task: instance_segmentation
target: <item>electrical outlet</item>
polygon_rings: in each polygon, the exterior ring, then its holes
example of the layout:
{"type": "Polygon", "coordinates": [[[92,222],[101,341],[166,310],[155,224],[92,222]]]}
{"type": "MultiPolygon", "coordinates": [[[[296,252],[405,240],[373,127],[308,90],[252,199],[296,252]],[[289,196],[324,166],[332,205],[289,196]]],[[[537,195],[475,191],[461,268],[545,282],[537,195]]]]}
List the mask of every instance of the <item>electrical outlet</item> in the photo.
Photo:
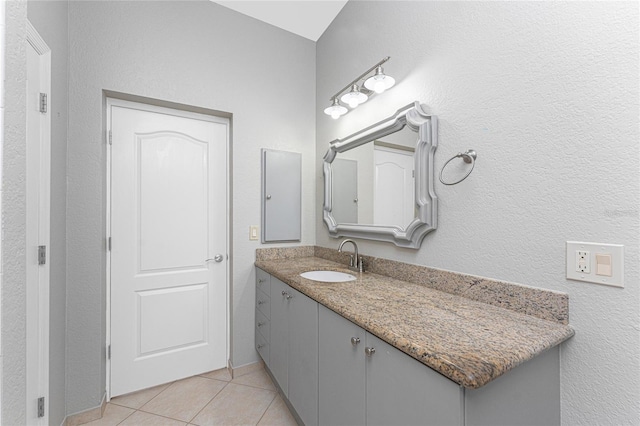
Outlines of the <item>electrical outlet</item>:
{"type": "Polygon", "coordinates": [[[252,225],[254,226],[250,226],[250,231],[249,240],[258,240],[258,226],[252,225]]]}
{"type": "Polygon", "coordinates": [[[589,251],[585,251],[578,250],[576,253],[576,271],[579,272],[589,274],[590,272],[590,255],[589,251]]]}
{"type": "Polygon", "coordinates": [[[617,287],[624,287],[624,246],[615,244],[590,243],[586,242],[566,241],[566,279],[594,283],[617,287]]]}

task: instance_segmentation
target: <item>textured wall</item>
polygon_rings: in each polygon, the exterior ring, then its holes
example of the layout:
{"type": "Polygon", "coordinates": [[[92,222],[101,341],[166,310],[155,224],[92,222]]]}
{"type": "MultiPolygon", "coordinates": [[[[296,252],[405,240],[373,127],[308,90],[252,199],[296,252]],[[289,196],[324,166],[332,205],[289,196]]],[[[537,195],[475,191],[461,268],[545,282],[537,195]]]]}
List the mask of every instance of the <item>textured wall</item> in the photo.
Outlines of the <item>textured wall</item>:
{"type": "Polygon", "coordinates": [[[28,18],[47,44],[51,50],[51,93],[49,97],[49,109],[51,116],[51,203],[50,268],[50,305],[49,416],[49,425],[60,425],[65,416],[65,377],[66,367],[65,363],[66,301],[66,179],[68,88],[68,1],[30,1],[28,3],[28,18]]]}
{"type": "Polygon", "coordinates": [[[2,289],[2,331],[2,410],[0,422],[5,425],[17,425],[25,423],[26,395],[26,258],[25,254],[26,178],[26,100],[26,22],[27,8],[26,1],[15,1],[5,2],[6,33],[5,68],[5,102],[2,191],[2,270],[3,274],[2,289]]]}
{"type": "Polygon", "coordinates": [[[248,241],[249,225],[260,224],[260,147],[301,152],[303,156],[303,201],[302,244],[315,243],[315,145],[314,140],[315,100],[315,50],[313,42],[252,19],[210,2],[101,2],[69,2],[70,61],[69,66],[69,117],[67,211],[67,413],[71,413],[97,406],[104,391],[105,269],[104,262],[105,196],[105,158],[102,93],[105,89],[233,113],[233,251],[233,279],[232,286],[233,308],[232,363],[237,366],[258,360],[253,345],[254,256],[258,243],[248,241]]]}
{"type": "MultiPolygon", "coordinates": [[[[420,250],[399,249],[389,244],[359,241],[363,253],[567,292],[570,296],[570,321],[577,335],[561,348],[562,424],[638,424],[640,420],[640,315],[638,266],[640,189],[639,184],[639,15],[637,2],[363,2],[351,0],[317,43],[317,159],[323,157],[329,142],[392,114],[395,110],[415,100],[425,103],[440,120],[440,145],[436,153],[435,172],[454,154],[471,147],[478,151],[478,164],[468,180],[450,188],[436,182],[435,189],[439,199],[439,228],[426,237],[420,250]],[[625,289],[621,289],[565,280],[565,243],[568,239],[625,244],[625,289]],[[385,69],[397,79],[397,86],[336,121],[321,113],[333,93],[387,54],[392,57],[385,69]]],[[[319,214],[317,218],[317,244],[336,249],[338,241],[330,238],[319,214]]],[[[321,164],[316,165],[318,212],[323,197],[321,164]]]]}

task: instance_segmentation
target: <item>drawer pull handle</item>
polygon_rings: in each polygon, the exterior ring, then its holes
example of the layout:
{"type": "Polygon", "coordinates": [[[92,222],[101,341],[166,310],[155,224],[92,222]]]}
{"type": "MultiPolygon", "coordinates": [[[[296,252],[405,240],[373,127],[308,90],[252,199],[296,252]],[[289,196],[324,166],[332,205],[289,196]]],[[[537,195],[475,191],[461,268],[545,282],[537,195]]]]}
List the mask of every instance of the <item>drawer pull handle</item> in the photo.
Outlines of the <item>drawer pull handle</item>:
{"type": "Polygon", "coordinates": [[[261,349],[262,348],[266,345],[263,344],[258,344],[257,347],[257,349],[261,349]]]}
{"type": "Polygon", "coordinates": [[[354,347],[355,346],[361,342],[359,341],[361,341],[359,337],[351,337],[351,343],[354,347]]]}
{"type": "Polygon", "coordinates": [[[366,356],[371,357],[375,352],[375,348],[371,347],[367,347],[366,346],[365,351],[366,356]]]}
{"type": "Polygon", "coordinates": [[[262,321],[261,321],[257,323],[257,326],[260,327],[264,325],[266,323],[262,321]]]}
{"type": "Polygon", "coordinates": [[[288,300],[290,300],[292,297],[289,293],[283,290],[282,293],[283,296],[288,300]]]}
{"type": "Polygon", "coordinates": [[[267,302],[264,301],[262,300],[259,300],[258,303],[258,305],[261,305],[267,302]]]}

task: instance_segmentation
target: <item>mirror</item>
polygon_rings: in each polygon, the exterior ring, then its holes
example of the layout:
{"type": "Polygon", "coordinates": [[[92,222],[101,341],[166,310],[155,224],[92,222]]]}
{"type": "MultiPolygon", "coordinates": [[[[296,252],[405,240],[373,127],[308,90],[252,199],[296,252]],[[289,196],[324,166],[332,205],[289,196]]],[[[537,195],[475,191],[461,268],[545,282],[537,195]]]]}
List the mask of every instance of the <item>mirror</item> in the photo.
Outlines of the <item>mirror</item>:
{"type": "Polygon", "coordinates": [[[427,114],[424,106],[416,102],[399,110],[393,116],[345,138],[333,141],[324,158],[324,172],[325,194],[323,210],[324,220],[332,237],[353,237],[392,242],[398,246],[418,249],[424,236],[437,227],[437,198],[433,190],[433,158],[437,144],[437,117],[427,114]]]}

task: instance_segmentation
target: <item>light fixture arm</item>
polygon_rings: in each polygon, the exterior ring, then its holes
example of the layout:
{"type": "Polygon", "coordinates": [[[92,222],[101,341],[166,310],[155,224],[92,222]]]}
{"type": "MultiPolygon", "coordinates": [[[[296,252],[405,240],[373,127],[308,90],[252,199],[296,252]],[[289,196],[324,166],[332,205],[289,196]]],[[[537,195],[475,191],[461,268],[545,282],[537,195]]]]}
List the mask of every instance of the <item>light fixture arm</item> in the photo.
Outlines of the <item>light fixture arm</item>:
{"type": "MultiPolygon", "coordinates": [[[[361,80],[378,67],[387,62],[390,58],[390,56],[387,56],[359,76],[348,84],[334,95],[328,99],[333,102],[334,99],[336,99],[344,92],[348,89],[351,89],[352,86],[361,80]]],[[[361,88],[362,89],[366,90],[368,89],[361,88]]]]}

